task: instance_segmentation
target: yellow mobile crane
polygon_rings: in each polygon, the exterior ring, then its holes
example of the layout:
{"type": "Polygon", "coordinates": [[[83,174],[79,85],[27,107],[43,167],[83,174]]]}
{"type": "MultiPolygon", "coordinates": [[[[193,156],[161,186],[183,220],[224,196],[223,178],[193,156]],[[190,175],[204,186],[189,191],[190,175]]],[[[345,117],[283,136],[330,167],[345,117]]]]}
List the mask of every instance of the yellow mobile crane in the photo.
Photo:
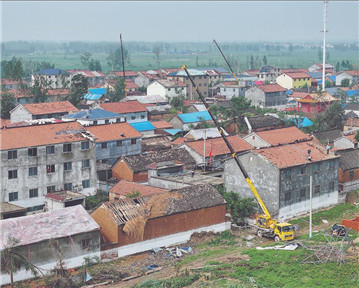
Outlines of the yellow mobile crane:
{"type": "Polygon", "coordinates": [[[182,68],[186,73],[199,97],[205,106],[221,136],[229,149],[232,156],[238,166],[251,190],[264,213],[263,215],[258,215],[256,219],[256,225],[254,225],[257,230],[257,236],[264,236],[272,238],[276,241],[286,241],[294,239],[294,226],[288,223],[280,223],[276,220],[272,218],[269,212],[256,189],[253,184],[248,174],[239,160],[236,156],[236,154],[224,133],[217,120],[214,116],[210,110],[210,107],[198,89],[198,88],[189,73],[185,65],[183,65],[182,68]]]}

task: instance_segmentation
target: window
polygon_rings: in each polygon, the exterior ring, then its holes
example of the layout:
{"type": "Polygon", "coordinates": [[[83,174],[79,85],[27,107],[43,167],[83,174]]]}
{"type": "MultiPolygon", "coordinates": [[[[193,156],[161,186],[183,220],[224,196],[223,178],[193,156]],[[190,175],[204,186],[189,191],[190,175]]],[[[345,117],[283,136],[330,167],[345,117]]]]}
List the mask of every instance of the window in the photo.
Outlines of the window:
{"type": "Polygon", "coordinates": [[[82,169],[87,168],[91,167],[90,166],[90,160],[88,159],[84,159],[86,160],[82,160],[82,169]]]}
{"type": "Polygon", "coordinates": [[[314,164],[314,168],[312,169],[314,169],[314,173],[319,173],[320,169],[320,167],[319,163],[315,163],[317,164],[314,164]]]}
{"type": "Polygon", "coordinates": [[[136,116],[131,116],[131,120],[135,120],[136,118],[136,116]]]}
{"type": "Polygon", "coordinates": [[[350,171],[349,174],[349,178],[352,179],[354,178],[354,171],[350,171]]]}
{"type": "Polygon", "coordinates": [[[286,178],[290,178],[291,176],[291,170],[290,169],[286,169],[285,171],[284,169],[284,177],[286,178]]]}
{"type": "Polygon", "coordinates": [[[116,123],[120,123],[121,122],[121,118],[116,118],[116,123]]]}
{"type": "Polygon", "coordinates": [[[32,198],[38,197],[38,189],[37,188],[35,189],[30,189],[29,192],[29,197],[32,198]]]}
{"type": "Polygon", "coordinates": [[[17,159],[17,150],[10,150],[12,151],[8,151],[8,159],[17,159]]]}
{"type": "Polygon", "coordinates": [[[10,193],[9,194],[9,202],[13,201],[17,201],[18,199],[18,192],[12,192],[10,193]]]}
{"type": "Polygon", "coordinates": [[[300,192],[300,201],[302,201],[306,199],[306,189],[301,189],[300,192]]]}
{"type": "Polygon", "coordinates": [[[50,193],[55,192],[55,185],[51,186],[47,186],[47,193],[50,193]]]}
{"type": "Polygon", "coordinates": [[[34,176],[38,175],[38,171],[37,167],[29,167],[29,176],[34,176]]]}
{"type": "Polygon", "coordinates": [[[66,153],[73,151],[72,150],[72,148],[71,143],[65,143],[67,144],[63,144],[63,152],[66,153]]]}
{"type": "Polygon", "coordinates": [[[168,88],[168,92],[169,91],[172,89],[168,88]]]}
{"type": "Polygon", "coordinates": [[[83,188],[89,188],[90,186],[90,180],[83,180],[82,183],[83,188]]]}
{"type": "Polygon", "coordinates": [[[71,171],[72,169],[72,162],[65,162],[64,165],[64,171],[71,171]]]}
{"type": "Polygon", "coordinates": [[[89,141],[84,141],[86,142],[81,142],[81,150],[88,150],[89,148],[89,141]]]}
{"type": "Polygon", "coordinates": [[[145,115],[141,115],[140,117],[141,119],[145,119],[145,115]]]}
{"type": "Polygon", "coordinates": [[[117,146],[123,146],[123,144],[122,140],[117,140],[116,143],[117,146]]]}
{"type": "Polygon", "coordinates": [[[106,149],[107,147],[107,142],[102,142],[101,145],[101,149],[106,149]]]}
{"type": "Polygon", "coordinates": [[[109,119],[106,119],[105,122],[105,124],[109,124],[109,119]]]}
{"type": "Polygon", "coordinates": [[[301,169],[301,175],[305,175],[306,173],[306,168],[307,167],[303,166],[299,169],[301,169]]]}
{"type": "Polygon", "coordinates": [[[329,163],[329,168],[332,169],[334,168],[334,160],[330,160],[329,163]]]}
{"type": "Polygon", "coordinates": [[[54,154],[55,152],[54,146],[46,146],[46,154],[54,154]]]}
{"type": "Polygon", "coordinates": [[[334,182],[330,182],[329,185],[329,192],[333,192],[334,190],[334,182]]]}
{"type": "Polygon", "coordinates": [[[17,170],[9,170],[8,173],[8,179],[13,179],[17,178],[17,170]]]}
{"type": "Polygon", "coordinates": [[[64,183],[64,190],[72,191],[72,183],[64,183]]]}
{"type": "Polygon", "coordinates": [[[55,165],[53,164],[51,165],[47,165],[46,168],[46,173],[54,173],[55,171],[55,165]]]}
{"type": "Polygon", "coordinates": [[[286,202],[291,200],[291,192],[286,192],[284,195],[284,201],[286,202]]]}
{"type": "Polygon", "coordinates": [[[29,157],[33,157],[37,156],[37,148],[29,148],[28,151],[28,155],[29,157]]]}
{"type": "Polygon", "coordinates": [[[135,145],[137,143],[136,139],[131,139],[131,145],[135,145]]]}
{"type": "Polygon", "coordinates": [[[320,194],[320,185],[316,185],[314,191],[314,195],[315,195],[319,196],[320,194]]]}
{"type": "Polygon", "coordinates": [[[96,119],[94,122],[93,120],[93,125],[97,125],[98,123],[98,121],[96,119]]]}
{"type": "Polygon", "coordinates": [[[82,249],[88,249],[90,246],[90,239],[88,238],[84,239],[82,241],[82,249]]]}

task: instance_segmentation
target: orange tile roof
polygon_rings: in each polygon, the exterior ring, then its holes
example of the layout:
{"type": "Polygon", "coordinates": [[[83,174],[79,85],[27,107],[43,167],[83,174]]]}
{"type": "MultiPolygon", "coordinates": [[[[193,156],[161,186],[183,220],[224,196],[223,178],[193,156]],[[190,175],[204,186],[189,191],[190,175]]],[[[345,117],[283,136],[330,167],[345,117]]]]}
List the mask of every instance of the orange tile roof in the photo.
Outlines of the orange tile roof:
{"type": "Polygon", "coordinates": [[[86,127],[86,131],[87,130],[95,136],[95,140],[99,142],[112,141],[116,140],[120,140],[132,138],[139,138],[143,135],[139,132],[129,124],[127,123],[114,123],[110,124],[90,126],[86,127]],[[125,134],[122,137],[121,134],[125,134]]]}
{"type": "Polygon", "coordinates": [[[47,90],[46,94],[47,96],[60,95],[68,95],[70,93],[70,89],[51,89],[47,90]]]}
{"type": "Polygon", "coordinates": [[[348,126],[359,127],[359,118],[350,118],[346,121],[345,126],[348,126]]]}
{"type": "Polygon", "coordinates": [[[16,98],[29,98],[33,97],[30,92],[29,90],[21,90],[13,89],[9,89],[8,92],[12,94],[16,98]]]}
{"type": "Polygon", "coordinates": [[[113,193],[118,194],[124,196],[131,194],[135,192],[140,192],[141,196],[144,196],[158,194],[164,193],[169,191],[169,190],[161,188],[151,186],[132,182],[129,182],[125,180],[121,180],[121,181],[117,183],[114,187],[110,189],[110,193],[113,193]]]}
{"type": "Polygon", "coordinates": [[[307,69],[303,68],[294,68],[292,69],[281,69],[281,73],[305,73],[310,72],[307,69]]]}
{"type": "Polygon", "coordinates": [[[165,121],[151,121],[151,123],[155,128],[160,129],[172,129],[173,127],[173,125],[165,121]]]}
{"type": "Polygon", "coordinates": [[[309,78],[311,78],[308,74],[299,72],[297,73],[285,73],[285,74],[293,79],[309,78]]]}
{"type": "Polygon", "coordinates": [[[142,112],[146,112],[147,110],[145,106],[136,100],[132,101],[120,102],[104,103],[100,104],[101,105],[99,106],[105,110],[115,113],[122,114],[129,113],[142,112]]]}
{"type": "Polygon", "coordinates": [[[129,79],[126,79],[125,83],[126,85],[126,89],[135,89],[139,88],[139,86],[129,79]]]}
{"type": "MultiPolygon", "coordinates": [[[[206,157],[210,156],[211,145],[213,147],[212,156],[217,156],[226,154],[230,154],[230,151],[222,138],[218,138],[206,139],[206,157]]],[[[245,141],[236,135],[237,136],[231,136],[227,137],[227,138],[235,152],[240,152],[252,149],[253,147],[245,141]]],[[[196,140],[198,141],[185,142],[186,145],[190,147],[199,154],[203,157],[204,140],[196,140]]]]}
{"type": "Polygon", "coordinates": [[[37,103],[25,104],[20,104],[23,106],[33,115],[52,114],[50,113],[76,112],[79,110],[78,109],[68,101],[60,101],[56,102],[37,103]]]}
{"type": "Polygon", "coordinates": [[[356,133],[354,133],[352,134],[344,136],[349,139],[351,142],[355,143],[359,142],[355,140],[356,133]]]}
{"type": "Polygon", "coordinates": [[[341,100],[332,96],[326,91],[321,94],[312,93],[307,95],[305,98],[301,99],[296,99],[294,100],[298,102],[309,103],[324,103],[336,101],[337,101],[341,100]]]}
{"type": "Polygon", "coordinates": [[[280,169],[290,167],[307,164],[312,162],[316,162],[339,157],[331,153],[328,156],[326,153],[325,147],[319,144],[312,141],[307,142],[303,142],[295,144],[291,144],[280,146],[267,148],[263,148],[258,150],[253,150],[253,152],[266,158],[280,169]],[[308,150],[311,150],[311,162],[309,162],[307,156],[308,150]]]}
{"type": "MultiPolygon", "coordinates": [[[[138,73],[131,70],[127,70],[129,71],[125,71],[125,77],[129,77],[138,76],[138,73]]],[[[108,74],[113,74],[117,76],[118,77],[123,77],[123,71],[112,71],[108,74]]]]}
{"type": "Polygon", "coordinates": [[[1,150],[5,150],[46,145],[64,143],[68,142],[83,141],[87,139],[81,135],[80,132],[84,132],[85,130],[79,122],[73,121],[75,122],[61,122],[54,124],[48,124],[29,126],[18,127],[6,129],[2,129],[1,134],[1,150]]]}
{"type": "Polygon", "coordinates": [[[188,139],[182,137],[178,137],[175,141],[172,142],[172,144],[177,145],[181,144],[188,140],[188,139]]]}
{"type": "Polygon", "coordinates": [[[352,76],[359,76],[359,70],[348,70],[343,72],[346,73],[352,76]]]}
{"type": "Polygon", "coordinates": [[[0,118],[0,124],[1,128],[6,127],[8,127],[11,123],[9,119],[4,119],[0,118]]]}
{"type": "Polygon", "coordinates": [[[277,92],[284,92],[288,89],[286,89],[281,86],[277,84],[269,84],[267,85],[259,85],[255,86],[257,87],[266,93],[277,92]]]}
{"type": "Polygon", "coordinates": [[[270,144],[274,146],[281,144],[284,144],[293,143],[296,141],[300,142],[303,141],[307,141],[311,140],[311,137],[303,132],[301,130],[294,126],[290,127],[259,132],[256,132],[257,135],[270,144]]]}
{"type": "Polygon", "coordinates": [[[9,85],[20,84],[21,82],[16,80],[8,79],[1,79],[1,84],[4,85],[9,85]]]}

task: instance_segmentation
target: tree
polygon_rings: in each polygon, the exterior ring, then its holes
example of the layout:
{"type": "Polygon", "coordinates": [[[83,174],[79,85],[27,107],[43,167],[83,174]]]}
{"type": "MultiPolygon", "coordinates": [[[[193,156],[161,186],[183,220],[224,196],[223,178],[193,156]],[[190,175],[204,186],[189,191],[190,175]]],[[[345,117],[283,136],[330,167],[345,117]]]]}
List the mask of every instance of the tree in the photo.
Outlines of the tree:
{"type": "Polygon", "coordinates": [[[4,66],[4,78],[8,78],[10,79],[19,81],[23,79],[22,78],[24,74],[24,72],[21,60],[16,58],[17,57],[13,57],[12,60],[6,62],[4,66]]]}
{"type": "Polygon", "coordinates": [[[6,90],[2,88],[1,99],[1,118],[8,119],[10,119],[10,112],[15,106],[15,99],[14,95],[10,93],[6,90]]]}
{"type": "MultiPolygon", "coordinates": [[[[114,52],[111,52],[107,59],[108,64],[111,66],[113,72],[114,71],[118,69],[122,69],[123,65],[122,64],[122,57],[121,48],[117,48],[114,52]]],[[[123,55],[124,61],[124,62],[129,64],[130,62],[130,56],[126,48],[123,48],[123,52],[124,56],[123,55]]]]}
{"type": "Polygon", "coordinates": [[[92,55],[90,52],[84,52],[84,53],[80,55],[80,60],[83,66],[84,65],[86,67],[88,67],[90,63],[92,55]]]}
{"type": "Polygon", "coordinates": [[[162,51],[162,45],[160,43],[156,43],[158,44],[155,44],[152,50],[152,51],[155,55],[155,56],[157,67],[160,67],[160,54],[162,51]]]}
{"type": "Polygon", "coordinates": [[[265,54],[263,57],[263,64],[266,65],[267,65],[267,58],[265,54]]]}
{"type": "Polygon", "coordinates": [[[125,81],[123,77],[119,78],[117,78],[115,83],[114,90],[108,92],[108,97],[110,102],[117,102],[124,98],[125,98],[126,93],[125,88],[125,81]]]}
{"type": "Polygon", "coordinates": [[[86,78],[82,75],[81,74],[77,74],[73,76],[72,81],[70,92],[68,96],[67,95],[66,100],[70,101],[74,106],[77,106],[80,102],[84,95],[87,93],[88,89],[88,82],[86,78]]]}
{"type": "Polygon", "coordinates": [[[20,250],[17,246],[20,242],[20,240],[10,236],[9,235],[7,243],[4,249],[1,254],[1,270],[2,272],[10,275],[11,287],[14,287],[14,281],[13,277],[16,273],[22,269],[29,271],[36,277],[41,270],[37,267],[28,261],[25,257],[20,254],[20,250]]]}
{"type": "Polygon", "coordinates": [[[102,67],[100,61],[98,60],[91,59],[88,67],[90,71],[102,71],[102,67]]]}
{"type": "Polygon", "coordinates": [[[187,107],[184,105],[185,95],[184,97],[183,93],[177,93],[177,96],[173,97],[169,100],[169,104],[173,107],[178,111],[180,111],[184,113],[187,111],[187,107]]]}
{"type": "MultiPolygon", "coordinates": [[[[35,78],[34,84],[33,85],[30,89],[30,94],[32,95],[33,99],[33,103],[42,103],[47,101],[47,89],[42,88],[39,79],[35,78]]],[[[46,85],[45,86],[46,88],[46,85]]]]}
{"type": "Polygon", "coordinates": [[[255,65],[254,60],[254,58],[252,54],[250,55],[250,59],[249,66],[250,64],[250,69],[254,69],[255,65]]]}
{"type": "Polygon", "coordinates": [[[316,121],[314,129],[317,131],[321,131],[333,128],[338,128],[336,129],[342,130],[343,126],[343,120],[344,112],[342,108],[342,104],[341,101],[335,101],[333,104],[324,111],[318,114],[316,118],[316,121]]]}
{"type": "Polygon", "coordinates": [[[358,130],[354,138],[356,142],[359,142],[359,132],[358,130]]]}
{"type": "Polygon", "coordinates": [[[350,80],[348,79],[343,79],[341,82],[341,87],[349,87],[350,85],[350,80]]]}

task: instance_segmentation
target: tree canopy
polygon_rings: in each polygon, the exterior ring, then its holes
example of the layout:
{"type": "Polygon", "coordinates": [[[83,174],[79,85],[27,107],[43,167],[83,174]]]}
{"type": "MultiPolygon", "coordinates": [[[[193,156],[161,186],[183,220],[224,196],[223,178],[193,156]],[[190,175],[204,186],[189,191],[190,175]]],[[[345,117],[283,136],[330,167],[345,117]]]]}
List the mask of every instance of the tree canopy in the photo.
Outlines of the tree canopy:
{"type": "Polygon", "coordinates": [[[88,91],[88,82],[86,78],[82,75],[81,74],[77,74],[73,76],[72,81],[70,92],[70,93],[65,99],[71,102],[74,106],[78,106],[78,105],[83,97],[88,91]]]}
{"type": "Polygon", "coordinates": [[[121,100],[126,97],[125,84],[125,80],[123,77],[119,77],[115,79],[115,85],[113,90],[112,91],[108,91],[108,98],[110,102],[117,102],[121,100]]]}
{"type": "Polygon", "coordinates": [[[17,57],[13,57],[12,60],[8,61],[5,61],[3,65],[3,76],[4,78],[8,78],[14,80],[20,81],[24,75],[24,71],[21,60],[16,58],[17,57]]]}
{"type": "Polygon", "coordinates": [[[1,118],[6,119],[10,119],[10,112],[15,106],[15,96],[7,91],[8,90],[2,89],[1,98],[1,118]]]}

